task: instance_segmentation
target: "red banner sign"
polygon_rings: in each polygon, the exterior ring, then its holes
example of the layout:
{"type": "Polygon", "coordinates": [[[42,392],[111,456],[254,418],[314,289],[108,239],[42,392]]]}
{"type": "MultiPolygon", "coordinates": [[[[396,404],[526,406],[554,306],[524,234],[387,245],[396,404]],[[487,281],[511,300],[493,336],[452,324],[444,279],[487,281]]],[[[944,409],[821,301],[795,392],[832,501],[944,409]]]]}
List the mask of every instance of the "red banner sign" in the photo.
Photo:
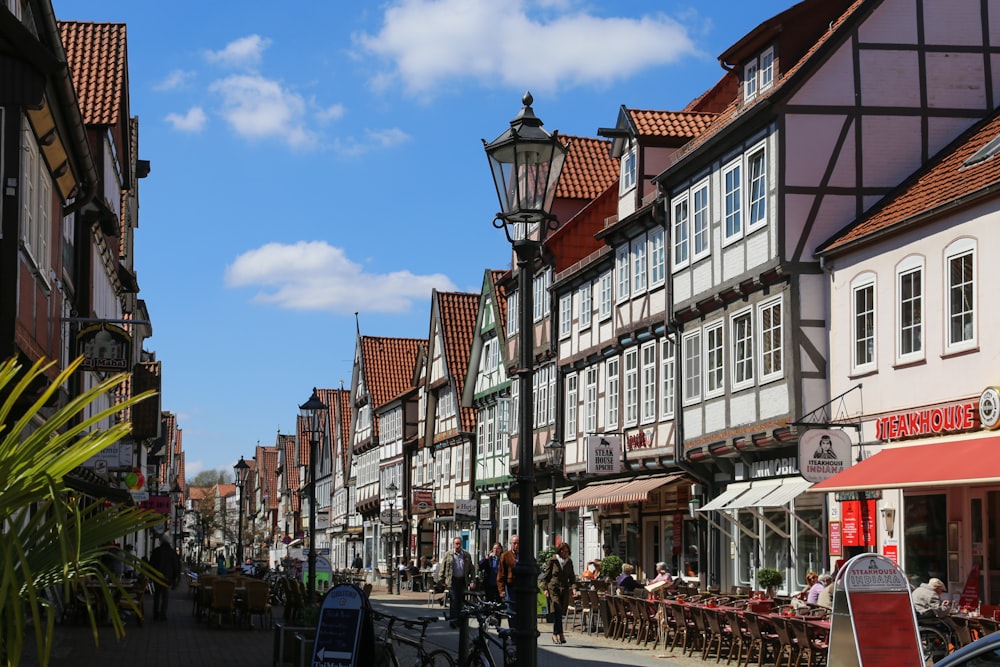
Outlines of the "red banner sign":
{"type": "Polygon", "coordinates": [[[958,604],[960,608],[975,609],[979,607],[980,600],[979,581],[979,565],[974,565],[968,576],[967,580],[961,594],[958,604]]]}
{"type": "Polygon", "coordinates": [[[846,501],[841,503],[841,510],[843,526],[843,546],[867,546],[875,544],[875,531],[876,501],[872,500],[846,501]]]}

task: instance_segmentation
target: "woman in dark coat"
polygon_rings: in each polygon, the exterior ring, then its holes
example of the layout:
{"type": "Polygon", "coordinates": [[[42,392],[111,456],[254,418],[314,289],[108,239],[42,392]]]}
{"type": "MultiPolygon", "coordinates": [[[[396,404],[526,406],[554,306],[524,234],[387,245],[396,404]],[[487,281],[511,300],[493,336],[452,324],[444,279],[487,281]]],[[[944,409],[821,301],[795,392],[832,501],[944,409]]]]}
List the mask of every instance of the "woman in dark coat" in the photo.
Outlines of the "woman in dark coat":
{"type": "Polygon", "coordinates": [[[571,601],[572,592],[576,582],[576,577],[570,557],[570,545],[564,541],[558,548],[556,555],[550,557],[546,563],[543,578],[544,589],[553,617],[553,633],[552,638],[554,644],[567,644],[562,625],[563,616],[571,601]]]}

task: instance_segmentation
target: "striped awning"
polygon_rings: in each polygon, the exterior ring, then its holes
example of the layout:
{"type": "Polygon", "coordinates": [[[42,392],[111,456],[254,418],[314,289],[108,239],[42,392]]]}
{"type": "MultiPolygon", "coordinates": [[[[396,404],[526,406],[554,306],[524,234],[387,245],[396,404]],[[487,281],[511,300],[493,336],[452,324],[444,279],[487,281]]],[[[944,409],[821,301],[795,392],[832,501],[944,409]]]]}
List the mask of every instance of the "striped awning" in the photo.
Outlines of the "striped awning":
{"type": "Polygon", "coordinates": [[[589,506],[603,506],[642,502],[648,501],[649,493],[663,486],[675,483],[684,477],[683,473],[666,474],[640,477],[623,482],[599,484],[588,486],[573,494],[568,495],[561,500],[557,502],[556,508],[561,510],[589,506]]]}

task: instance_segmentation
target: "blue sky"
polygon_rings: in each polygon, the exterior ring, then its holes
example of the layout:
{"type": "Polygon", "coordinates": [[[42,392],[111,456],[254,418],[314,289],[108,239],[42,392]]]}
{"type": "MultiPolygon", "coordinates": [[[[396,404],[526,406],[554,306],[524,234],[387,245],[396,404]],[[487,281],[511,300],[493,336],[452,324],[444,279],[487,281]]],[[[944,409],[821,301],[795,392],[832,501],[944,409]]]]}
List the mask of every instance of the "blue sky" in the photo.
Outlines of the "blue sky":
{"type": "Polygon", "coordinates": [[[327,1],[293,3],[212,1],[52,0],[58,19],[127,23],[131,112],[140,118],[139,158],[151,161],[151,173],[141,184],[135,261],[141,293],[151,313],[154,335],[145,345],[163,363],[163,409],[175,413],[182,428],[188,478],[205,469],[230,469],[240,455],[251,456],[257,443],[273,446],[277,432],[292,433],[298,409],[313,387],[350,387],[356,311],[363,335],[427,337],[430,289],[478,292],[484,269],[509,266],[510,246],[490,222],[498,206],[480,139],[492,140],[509,126],[527,89],[547,130],[596,137],[598,128],[615,125],[619,107],[678,110],[722,77],[717,55],[764,20],[794,4],[792,0],[682,2],[630,0],[388,0],[380,3],[327,1]]]}

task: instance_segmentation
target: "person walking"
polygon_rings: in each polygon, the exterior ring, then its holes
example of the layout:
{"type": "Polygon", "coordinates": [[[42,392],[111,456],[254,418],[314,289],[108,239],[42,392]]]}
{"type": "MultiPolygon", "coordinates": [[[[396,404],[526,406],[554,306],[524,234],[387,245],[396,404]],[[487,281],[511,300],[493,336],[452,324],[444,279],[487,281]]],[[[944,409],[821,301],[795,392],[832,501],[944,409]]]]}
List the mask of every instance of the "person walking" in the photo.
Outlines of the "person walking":
{"type": "Polygon", "coordinates": [[[160,544],[151,552],[149,564],[160,573],[163,581],[154,582],[153,614],[154,620],[166,620],[166,615],[169,599],[170,589],[176,586],[181,573],[180,559],[165,534],[161,539],[160,544]]]}
{"type": "Polygon", "coordinates": [[[453,551],[447,553],[442,560],[442,579],[446,588],[450,590],[450,619],[454,628],[459,619],[467,588],[474,575],[474,567],[471,554],[462,548],[462,539],[456,536],[453,540],[453,551]]]}
{"type": "Polygon", "coordinates": [[[481,579],[483,583],[482,587],[485,599],[490,602],[499,602],[501,599],[497,583],[497,578],[500,559],[503,553],[503,547],[499,542],[494,544],[491,553],[481,559],[478,565],[481,579]]]}
{"type": "Polygon", "coordinates": [[[510,549],[502,554],[498,565],[497,582],[497,588],[500,599],[507,602],[508,610],[513,612],[514,598],[513,592],[511,588],[514,581],[514,569],[519,561],[519,535],[512,535],[510,543],[510,549]]]}
{"type": "Polygon", "coordinates": [[[570,555],[570,546],[566,541],[558,546],[556,554],[549,558],[546,562],[542,581],[545,595],[548,599],[550,611],[553,617],[553,632],[552,639],[554,644],[567,644],[562,621],[564,615],[571,601],[572,590],[576,581],[576,577],[570,555]]]}

